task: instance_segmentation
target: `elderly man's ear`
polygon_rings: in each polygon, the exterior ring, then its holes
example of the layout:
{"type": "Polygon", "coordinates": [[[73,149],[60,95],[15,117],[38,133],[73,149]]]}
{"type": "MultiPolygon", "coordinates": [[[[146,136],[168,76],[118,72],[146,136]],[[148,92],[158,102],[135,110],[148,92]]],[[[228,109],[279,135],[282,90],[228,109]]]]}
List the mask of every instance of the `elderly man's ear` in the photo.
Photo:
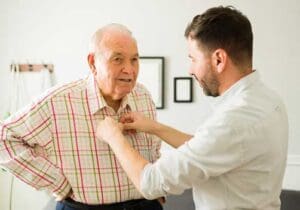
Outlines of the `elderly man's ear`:
{"type": "Polygon", "coordinates": [[[88,54],[88,57],[87,58],[89,66],[93,75],[96,75],[97,73],[95,66],[95,63],[94,54],[88,54]]]}

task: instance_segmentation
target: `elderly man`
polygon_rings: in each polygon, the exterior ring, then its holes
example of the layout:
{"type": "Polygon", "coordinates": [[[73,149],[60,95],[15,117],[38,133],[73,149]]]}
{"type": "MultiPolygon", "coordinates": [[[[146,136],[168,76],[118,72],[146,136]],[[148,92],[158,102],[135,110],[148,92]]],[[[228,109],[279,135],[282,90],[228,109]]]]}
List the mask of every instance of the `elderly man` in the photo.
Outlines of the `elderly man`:
{"type": "MultiPolygon", "coordinates": [[[[97,31],[92,38],[88,58],[88,62],[92,73],[89,77],[49,90],[36,101],[2,123],[0,129],[0,164],[5,167],[18,178],[37,189],[45,189],[53,193],[58,201],[56,210],[100,209],[147,209],[156,210],[163,209],[157,200],[145,200],[124,172],[113,152],[107,144],[96,140],[96,125],[98,121],[108,116],[118,121],[121,115],[133,111],[139,112],[155,120],[155,106],[147,90],[141,85],[136,83],[139,66],[139,55],[136,41],[129,30],[124,26],[117,24],[110,24],[97,31]]],[[[153,162],[159,157],[160,142],[155,136],[140,132],[133,135],[127,135],[130,144],[142,154],[148,161],[153,162]]]]}

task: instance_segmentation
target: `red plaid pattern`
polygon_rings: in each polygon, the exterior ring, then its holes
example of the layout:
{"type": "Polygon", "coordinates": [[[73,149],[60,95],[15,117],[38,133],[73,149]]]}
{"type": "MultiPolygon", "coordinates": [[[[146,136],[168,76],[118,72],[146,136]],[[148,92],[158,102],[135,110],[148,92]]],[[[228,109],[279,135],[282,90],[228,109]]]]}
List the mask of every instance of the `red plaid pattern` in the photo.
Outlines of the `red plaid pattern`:
{"type": "MultiPolygon", "coordinates": [[[[95,135],[97,122],[108,115],[118,121],[122,114],[131,111],[138,111],[155,120],[156,115],[155,106],[149,94],[142,85],[137,84],[133,91],[122,100],[121,107],[117,113],[110,107],[108,107],[94,80],[91,76],[50,90],[33,103],[6,120],[0,127],[0,164],[9,170],[20,179],[37,189],[46,189],[60,196],[65,196],[72,188],[73,192],[72,198],[77,201],[88,204],[103,204],[119,202],[142,197],[124,172],[114,154],[107,144],[97,139],[95,135]],[[37,148],[42,148],[43,153],[38,152],[37,148]]],[[[160,142],[155,136],[139,132],[126,136],[129,142],[148,160],[152,162],[159,157],[160,142]]]]}

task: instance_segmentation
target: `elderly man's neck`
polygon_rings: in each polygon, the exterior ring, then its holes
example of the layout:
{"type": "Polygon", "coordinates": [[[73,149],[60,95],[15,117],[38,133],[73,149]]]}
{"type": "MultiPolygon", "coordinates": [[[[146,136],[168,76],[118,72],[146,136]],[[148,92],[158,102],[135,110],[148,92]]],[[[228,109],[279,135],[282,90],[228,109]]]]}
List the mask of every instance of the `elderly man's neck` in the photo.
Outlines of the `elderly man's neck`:
{"type": "Polygon", "coordinates": [[[104,96],[104,98],[108,106],[114,109],[115,113],[116,112],[119,110],[121,102],[122,102],[122,99],[118,99],[118,100],[113,99],[110,97],[104,96]]]}

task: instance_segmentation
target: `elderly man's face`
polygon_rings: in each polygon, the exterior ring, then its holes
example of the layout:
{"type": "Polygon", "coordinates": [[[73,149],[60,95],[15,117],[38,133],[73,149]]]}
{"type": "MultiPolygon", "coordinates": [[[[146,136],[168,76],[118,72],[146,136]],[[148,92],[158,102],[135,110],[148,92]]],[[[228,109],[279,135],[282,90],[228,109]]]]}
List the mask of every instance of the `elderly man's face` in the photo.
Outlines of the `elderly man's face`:
{"type": "Polygon", "coordinates": [[[110,34],[104,37],[100,47],[100,53],[95,56],[95,63],[96,73],[95,77],[97,81],[99,87],[104,97],[109,98],[112,100],[120,100],[125,96],[134,88],[138,74],[139,64],[138,55],[138,51],[136,42],[133,38],[128,35],[124,34],[110,34]]]}

